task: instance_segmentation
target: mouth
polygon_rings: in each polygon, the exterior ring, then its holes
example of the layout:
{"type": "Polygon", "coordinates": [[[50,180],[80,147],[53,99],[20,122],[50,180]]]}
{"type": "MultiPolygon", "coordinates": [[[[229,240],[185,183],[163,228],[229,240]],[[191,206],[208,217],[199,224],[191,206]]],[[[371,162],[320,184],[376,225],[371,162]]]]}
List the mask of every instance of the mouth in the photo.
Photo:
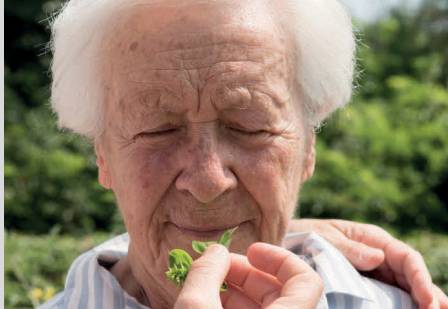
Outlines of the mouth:
{"type": "Polygon", "coordinates": [[[245,221],[237,224],[220,227],[198,227],[182,226],[172,223],[170,223],[182,233],[190,236],[198,240],[205,240],[210,239],[217,240],[226,230],[231,229],[237,227],[242,228],[240,227],[249,223],[249,221],[245,221]]]}

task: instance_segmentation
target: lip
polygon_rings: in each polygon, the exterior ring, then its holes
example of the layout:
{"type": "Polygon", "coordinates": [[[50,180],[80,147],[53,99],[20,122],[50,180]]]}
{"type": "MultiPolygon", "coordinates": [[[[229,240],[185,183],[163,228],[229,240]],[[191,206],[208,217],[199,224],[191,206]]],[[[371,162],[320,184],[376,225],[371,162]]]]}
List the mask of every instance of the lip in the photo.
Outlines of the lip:
{"type": "Polygon", "coordinates": [[[180,226],[171,222],[170,223],[174,226],[182,233],[189,235],[198,239],[199,240],[205,239],[209,239],[211,238],[216,240],[219,236],[220,236],[227,230],[236,227],[241,227],[242,225],[247,223],[249,221],[244,221],[242,222],[234,225],[230,225],[223,227],[216,228],[216,227],[211,228],[207,227],[192,227],[180,226]]]}

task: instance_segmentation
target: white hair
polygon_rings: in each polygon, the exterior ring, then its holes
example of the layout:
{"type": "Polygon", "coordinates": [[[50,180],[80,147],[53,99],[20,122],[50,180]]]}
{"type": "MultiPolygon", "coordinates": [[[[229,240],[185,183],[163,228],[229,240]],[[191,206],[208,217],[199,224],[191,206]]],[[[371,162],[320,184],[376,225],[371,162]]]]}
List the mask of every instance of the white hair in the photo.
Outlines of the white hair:
{"type": "MultiPolygon", "coordinates": [[[[102,133],[104,112],[103,107],[105,91],[99,68],[102,60],[100,46],[113,20],[121,10],[137,4],[168,1],[160,0],[72,0],[66,3],[53,22],[51,47],[53,52],[51,105],[58,117],[59,126],[92,138],[98,137],[102,133]]],[[[281,16],[288,16],[288,27],[292,27],[296,46],[297,80],[304,96],[305,109],[308,113],[307,117],[312,124],[316,126],[338,108],[343,106],[350,100],[353,82],[355,43],[351,20],[344,7],[336,0],[283,0],[286,4],[281,16]]],[[[201,0],[205,2],[218,0],[201,0]]]]}

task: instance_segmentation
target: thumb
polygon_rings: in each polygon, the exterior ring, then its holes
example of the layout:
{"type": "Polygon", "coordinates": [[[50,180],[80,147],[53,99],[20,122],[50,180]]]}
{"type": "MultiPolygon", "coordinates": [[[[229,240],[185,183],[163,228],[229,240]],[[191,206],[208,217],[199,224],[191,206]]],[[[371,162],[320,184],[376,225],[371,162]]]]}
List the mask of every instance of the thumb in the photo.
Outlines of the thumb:
{"type": "Polygon", "coordinates": [[[195,308],[217,308],[222,307],[219,294],[220,288],[228,272],[230,265],[230,257],[227,248],[219,244],[214,244],[209,246],[202,256],[193,262],[188,273],[186,280],[176,302],[176,308],[185,308],[183,305],[193,306],[195,308]]]}
{"type": "Polygon", "coordinates": [[[350,262],[359,270],[364,271],[368,271],[372,270],[376,268],[381,264],[382,264],[385,258],[384,252],[382,250],[368,246],[360,242],[356,242],[347,238],[338,243],[337,247],[350,262]]]}

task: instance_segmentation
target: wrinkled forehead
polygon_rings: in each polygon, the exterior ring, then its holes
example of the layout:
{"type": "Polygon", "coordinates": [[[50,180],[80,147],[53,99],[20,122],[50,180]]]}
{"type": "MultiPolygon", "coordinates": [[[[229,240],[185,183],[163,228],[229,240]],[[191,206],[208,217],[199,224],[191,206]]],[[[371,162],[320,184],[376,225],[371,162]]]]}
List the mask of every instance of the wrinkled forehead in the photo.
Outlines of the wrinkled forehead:
{"type": "Polygon", "coordinates": [[[115,72],[119,72],[128,76],[130,80],[139,79],[138,72],[157,70],[159,75],[164,70],[190,70],[208,68],[221,64],[232,66],[232,62],[254,62],[270,66],[274,64],[283,70],[291,65],[286,63],[292,43],[277,21],[276,10],[270,6],[268,1],[255,1],[194,1],[190,3],[181,5],[165,4],[140,4],[123,11],[113,28],[108,30],[109,34],[105,46],[109,66],[113,67],[115,72]],[[283,62],[283,66],[277,65],[283,62]]]}

